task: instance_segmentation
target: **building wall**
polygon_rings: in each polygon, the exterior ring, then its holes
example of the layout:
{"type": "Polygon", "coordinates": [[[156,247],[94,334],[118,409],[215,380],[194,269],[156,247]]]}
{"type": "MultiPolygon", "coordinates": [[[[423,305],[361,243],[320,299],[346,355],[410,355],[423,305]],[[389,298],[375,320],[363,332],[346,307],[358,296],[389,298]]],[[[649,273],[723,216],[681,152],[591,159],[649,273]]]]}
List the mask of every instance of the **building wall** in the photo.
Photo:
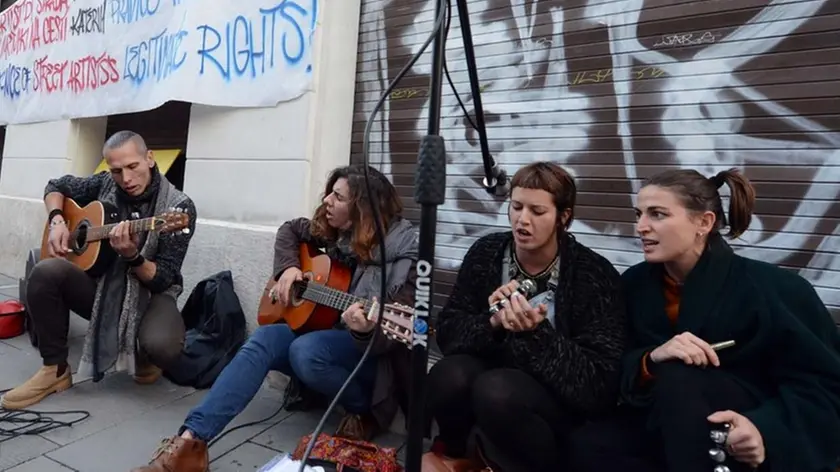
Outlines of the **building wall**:
{"type": "MultiPolygon", "coordinates": [[[[840,37],[837,32],[840,0],[774,3],[733,0],[725,2],[657,1],[647,0],[562,2],[509,0],[467,0],[491,151],[508,174],[534,160],[554,160],[574,173],[580,187],[573,231],[579,240],[610,259],[621,270],[643,259],[633,226],[632,196],[645,177],[670,167],[692,167],[707,175],[735,166],[755,183],[759,199],[751,230],[733,243],[740,254],[785,266],[807,278],[836,316],[840,316],[840,141],[840,37]]],[[[449,84],[444,80],[441,130],[448,152],[447,199],[438,211],[436,303],[443,303],[468,248],[479,236],[507,228],[505,199],[491,197],[480,186],[483,173],[479,141],[449,84]]],[[[434,0],[364,0],[362,16],[352,158],[360,161],[365,121],[388,84],[424,42],[434,22],[434,0]]],[[[413,201],[413,182],[420,136],[426,134],[431,53],[427,51],[389,97],[373,129],[370,160],[393,177],[416,222],[420,213],[413,201]]],[[[454,7],[446,51],[449,74],[470,116],[474,114],[457,11],[454,7]]]]}
{"type": "MultiPolygon", "coordinates": [[[[253,109],[229,109],[192,105],[188,130],[184,190],[196,203],[198,214],[197,226],[183,269],[187,289],[182,301],[198,281],[219,271],[229,269],[233,272],[235,287],[252,329],[255,325],[258,300],[271,271],[274,234],[284,220],[310,213],[319,199],[327,172],[334,167],[348,164],[349,155],[360,6],[360,0],[325,0],[320,11],[319,25],[316,31],[312,90],[298,99],[273,108],[253,109]]],[[[42,200],[44,187],[48,179],[68,172],[89,176],[101,159],[101,147],[106,136],[107,117],[97,119],[64,121],[8,126],[0,182],[0,218],[10,223],[0,226],[0,271],[18,276],[22,275],[28,250],[39,246],[46,216],[42,200]]]]}

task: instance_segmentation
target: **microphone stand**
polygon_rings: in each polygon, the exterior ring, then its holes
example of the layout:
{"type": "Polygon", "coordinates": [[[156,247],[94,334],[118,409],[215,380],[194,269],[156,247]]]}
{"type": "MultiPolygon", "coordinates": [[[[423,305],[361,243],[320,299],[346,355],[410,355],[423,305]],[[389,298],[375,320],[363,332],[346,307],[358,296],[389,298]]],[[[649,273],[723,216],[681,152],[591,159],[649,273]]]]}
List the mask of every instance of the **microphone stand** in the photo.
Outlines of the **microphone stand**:
{"type": "MultiPolygon", "coordinates": [[[[427,421],[425,403],[427,387],[425,383],[428,363],[428,322],[434,299],[434,280],[437,207],[444,203],[446,190],[446,152],[444,139],[440,135],[440,116],[444,63],[445,42],[448,29],[442,25],[433,44],[432,70],[429,91],[429,111],[426,136],[421,139],[414,185],[414,199],[421,209],[419,231],[417,271],[412,343],[411,350],[411,375],[408,411],[408,433],[405,472],[420,472],[423,446],[427,421]]],[[[488,147],[473,44],[466,0],[454,0],[457,4],[464,44],[473,102],[481,145],[485,174],[485,187],[490,193],[495,192],[497,186],[504,186],[504,174],[493,162],[488,147]]],[[[444,4],[440,0],[436,5],[435,18],[439,17],[444,4]]]]}

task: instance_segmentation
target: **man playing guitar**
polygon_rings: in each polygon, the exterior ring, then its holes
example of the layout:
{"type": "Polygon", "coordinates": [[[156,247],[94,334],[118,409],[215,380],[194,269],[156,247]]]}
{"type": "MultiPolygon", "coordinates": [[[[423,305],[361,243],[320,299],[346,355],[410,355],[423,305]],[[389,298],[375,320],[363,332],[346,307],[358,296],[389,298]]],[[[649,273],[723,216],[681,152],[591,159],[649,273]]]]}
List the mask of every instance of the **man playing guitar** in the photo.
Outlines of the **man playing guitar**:
{"type": "Polygon", "coordinates": [[[68,175],[48,181],[45,191],[45,203],[48,214],[49,234],[48,254],[32,269],[27,286],[28,307],[37,335],[43,366],[26,382],[5,394],[0,404],[5,409],[23,409],[40,401],[48,395],[72,387],[72,376],[67,363],[69,314],[71,310],[90,321],[79,369],[79,375],[93,375],[96,382],[112,365],[133,374],[137,383],[152,383],[161,375],[161,369],[179,358],[184,340],[185,328],[175,301],[182,291],[181,266],[194,230],[195,208],[190,198],[175,188],[160,172],[142,137],[130,131],[121,131],[109,137],[102,151],[110,171],[87,177],[68,175]],[[107,239],[118,257],[102,275],[93,277],[66,259],[73,246],[63,213],[66,197],[83,206],[96,200],[110,205],[117,214],[112,216],[121,222],[112,229],[107,239]],[[182,209],[189,217],[189,231],[179,234],[159,235],[155,233],[131,235],[129,219],[146,218],[173,208],[182,209]]]}
{"type": "MultiPolygon", "coordinates": [[[[177,436],[168,439],[148,466],[137,468],[132,472],[205,472],[208,462],[207,444],[253,400],[269,370],[277,370],[299,381],[314,392],[330,397],[335,395],[360,360],[363,352],[372,338],[376,322],[363,311],[360,303],[354,303],[341,314],[339,326],[298,335],[285,323],[270,324],[259,327],[222,372],[202,402],[189,413],[177,436]]],[[[388,301],[413,305],[417,245],[416,232],[410,222],[402,217],[402,204],[396,190],[383,174],[372,168],[368,168],[373,195],[369,199],[365,186],[364,167],[354,165],[335,169],[328,179],[322,203],[316,210],[313,219],[300,218],[284,223],[277,231],[273,272],[276,283],[271,290],[278,303],[287,305],[291,302],[294,282],[305,279],[300,267],[299,245],[305,241],[324,249],[331,258],[353,268],[349,292],[360,299],[373,300],[381,291],[381,262],[371,205],[378,205],[385,233],[386,269],[388,301]]],[[[377,430],[389,427],[399,405],[405,405],[404,380],[409,370],[408,350],[397,341],[378,335],[372,353],[343,394],[340,403],[347,413],[339,425],[337,435],[355,439],[370,440],[377,430]]]]}

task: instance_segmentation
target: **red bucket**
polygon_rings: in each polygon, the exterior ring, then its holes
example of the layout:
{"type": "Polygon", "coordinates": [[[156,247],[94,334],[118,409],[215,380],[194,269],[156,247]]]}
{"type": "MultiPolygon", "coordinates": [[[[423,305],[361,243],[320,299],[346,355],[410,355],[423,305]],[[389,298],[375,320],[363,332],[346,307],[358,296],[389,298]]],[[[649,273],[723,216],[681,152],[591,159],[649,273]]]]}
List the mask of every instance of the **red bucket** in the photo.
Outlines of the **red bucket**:
{"type": "Polygon", "coordinates": [[[0,339],[7,339],[16,337],[25,333],[25,307],[18,300],[7,300],[0,303],[0,339]]]}

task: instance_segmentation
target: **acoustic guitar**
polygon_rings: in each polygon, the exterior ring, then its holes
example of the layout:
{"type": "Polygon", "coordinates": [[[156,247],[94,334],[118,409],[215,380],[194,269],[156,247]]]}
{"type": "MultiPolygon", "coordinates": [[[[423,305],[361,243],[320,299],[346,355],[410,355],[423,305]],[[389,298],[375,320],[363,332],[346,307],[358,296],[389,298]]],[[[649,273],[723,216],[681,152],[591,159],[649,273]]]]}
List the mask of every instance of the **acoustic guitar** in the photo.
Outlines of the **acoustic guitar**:
{"type": "MultiPolygon", "coordinates": [[[[351,305],[358,302],[362,304],[369,320],[375,319],[379,312],[379,304],[374,302],[354,296],[348,292],[352,278],[352,272],[350,268],[338,261],[334,260],[314,246],[308,243],[301,243],[299,249],[299,263],[305,280],[293,282],[291,290],[289,303],[286,307],[272,297],[270,291],[277,282],[271,277],[263,290],[258,311],[258,325],[285,323],[294,331],[300,334],[312,331],[330,329],[339,321],[340,315],[351,305]]],[[[398,304],[386,304],[383,309],[383,320],[381,325],[384,333],[394,339],[404,336],[404,326],[412,322],[413,308],[398,304]]]]}
{"type": "MultiPolygon", "coordinates": [[[[66,259],[93,277],[101,276],[113,262],[117,255],[108,241],[110,231],[119,223],[117,209],[112,205],[105,202],[95,201],[83,207],[73,200],[65,197],[63,209],[63,215],[70,233],[68,246],[71,251],[66,255],[66,259]]],[[[151,232],[165,233],[174,232],[189,234],[189,215],[180,208],[175,208],[168,212],[148,218],[130,221],[130,233],[151,232]]],[[[49,237],[50,229],[48,221],[43,232],[41,247],[41,259],[49,259],[49,237]]]]}

